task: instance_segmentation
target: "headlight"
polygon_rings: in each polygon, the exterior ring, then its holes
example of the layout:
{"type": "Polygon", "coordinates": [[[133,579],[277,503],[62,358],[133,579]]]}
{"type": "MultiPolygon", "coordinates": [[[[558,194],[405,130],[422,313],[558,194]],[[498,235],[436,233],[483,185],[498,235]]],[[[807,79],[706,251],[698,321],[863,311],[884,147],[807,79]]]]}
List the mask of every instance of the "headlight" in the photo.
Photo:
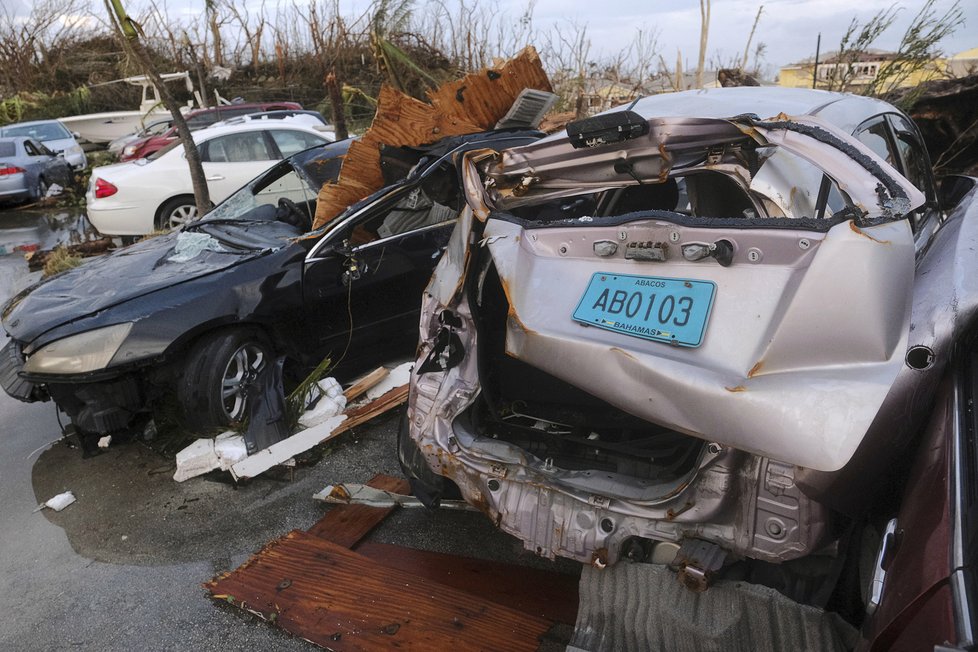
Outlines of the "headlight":
{"type": "Polygon", "coordinates": [[[29,373],[69,374],[90,372],[105,368],[118,350],[132,328],[132,323],[122,323],[71,336],[49,343],[29,356],[23,370],[29,373]]]}
{"type": "Polygon", "coordinates": [[[136,151],[136,145],[128,145],[123,148],[123,153],[122,151],[123,156],[133,156],[136,151]]]}
{"type": "Polygon", "coordinates": [[[72,146],[67,149],[67,153],[72,154],[79,154],[83,153],[83,149],[81,146],[75,145],[76,146],[72,146]]]}

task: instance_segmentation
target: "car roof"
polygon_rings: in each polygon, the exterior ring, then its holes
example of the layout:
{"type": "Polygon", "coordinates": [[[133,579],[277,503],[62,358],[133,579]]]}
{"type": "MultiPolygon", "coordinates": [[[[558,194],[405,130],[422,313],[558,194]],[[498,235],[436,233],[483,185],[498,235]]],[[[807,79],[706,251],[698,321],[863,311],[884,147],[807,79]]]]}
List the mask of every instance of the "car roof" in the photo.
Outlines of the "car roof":
{"type": "Polygon", "coordinates": [[[852,133],[856,127],[870,117],[883,113],[899,113],[898,109],[885,102],[869,97],[811,89],[775,87],[734,87],[696,90],[655,95],[640,99],[632,105],[625,104],[610,111],[632,109],[647,119],[654,117],[680,117],[727,118],[743,114],[756,114],[762,118],[768,118],[783,113],[789,116],[811,115],[820,117],[848,133],[852,133]]]}
{"type": "Polygon", "coordinates": [[[302,131],[319,135],[326,137],[324,133],[303,123],[286,120],[276,120],[272,122],[249,121],[227,125],[212,126],[194,131],[192,135],[196,143],[204,139],[210,139],[228,133],[282,129],[289,129],[302,131]]]}
{"type": "Polygon", "coordinates": [[[39,120],[27,121],[13,123],[9,123],[2,126],[4,128],[26,126],[30,126],[34,125],[43,124],[56,123],[64,126],[60,120],[54,119],[43,119],[39,120]]]}

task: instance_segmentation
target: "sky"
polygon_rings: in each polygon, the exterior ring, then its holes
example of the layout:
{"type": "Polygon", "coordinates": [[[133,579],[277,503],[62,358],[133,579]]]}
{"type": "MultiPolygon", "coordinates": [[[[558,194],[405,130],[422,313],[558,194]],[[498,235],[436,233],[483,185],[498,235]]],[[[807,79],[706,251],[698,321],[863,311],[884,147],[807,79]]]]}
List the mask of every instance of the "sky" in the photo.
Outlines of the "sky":
{"type": "MultiPolygon", "coordinates": [[[[898,7],[897,21],[874,45],[880,49],[895,50],[906,28],[924,4],[924,0],[712,0],[707,63],[718,61],[725,64],[741,58],[759,5],[764,7],[751,49],[760,41],[767,46],[762,63],[771,77],[779,67],[814,56],[818,34],[822,36],[821,52],[837,49],[840,39],[853,17],[864,23],[878,12],[892,6],[898,7]]],[[[681,51],[686,69],[695,66],[698,53],[700,29],[700,0],[535,0],[533,16],[536,29],[543,31],[554,25],[586,25],[593,55],[609,54],[620,51],[632,38],[637,28],[657,34],[658,50],[670,67],[676,63],[677,51],[681,51]]],[[[978,0],[961,0],[959,6],[966,22],[938,45],[945,54],[952,54],[978,46],[978,0]]],[[[518,20],[525,10],[527,0],[440,0],[450,6],[462,1],[468,4],[495,4],[502,19],[518,20]]],[[[203,12],[204,0],[164,0],[168,11],[194,14],[203,12]]],[[[370,5],[369,0],[339,0],[342,15],[361,15],[370,5]]],[[[307,3],[312,0],[234,0],[237,4],[272,7],[279,3],[307,3]]],[[[953,5],[953,0],[938,0],[933,9],[940,16],[953,5]]],[[[32,0],[0,0],[7,9],[18,4],[23,8],[30,6],[32,0]]],[[[124,0],[129,7],[139,4],[144,0],[124,0]]],[[[416,0],[416,6],[423,5],[427,0],[416,0]]]]}
{"type": "MultiPolygon", "coordinates": [[[[707,61],[714,59],[726,62],[742,57],[759,5],[764,8],[751,49],[760,41],[766,45],[764,61],[774,74],[778,67],[814,56],[818,34],[822,35],[822,52],[835,49],[853,17],[864,23],[878,12],[895,5],[898,9],[897,20],[874,45],[881,49],[896,50],[905,30],[924,4],[924,0],[712,0],[707,61]]],[[[536,0],[533,15],[537,29],[569,21],[587,26],[592,53],[616,52],[631,39],[636,28],[656,31],[660,53],[671,67],[681,49],[685,63],[695,66],[698,53],[700,33],[700,0],[536,0]]],[[[978,0],[961,0],[959,6],[966,22],[938,46],[946,54],[953,54],[978,46],[978,0]]],[[[527,5],[526,0],[497,0],[501,13],[517,20],[527,5]]],[[[351,14],[363,12],[370,3],[363,0],[340,0],[341,7],[348,7],[351,14]]],[[[953,4],[953,0],[938,0],[933,7],[937,15],[943,15],[953,4]]],[[[442,0],[448,5],[459,0],[442,0]]],[[[202,6],[204,0],[193,0],[202,6]]]]}

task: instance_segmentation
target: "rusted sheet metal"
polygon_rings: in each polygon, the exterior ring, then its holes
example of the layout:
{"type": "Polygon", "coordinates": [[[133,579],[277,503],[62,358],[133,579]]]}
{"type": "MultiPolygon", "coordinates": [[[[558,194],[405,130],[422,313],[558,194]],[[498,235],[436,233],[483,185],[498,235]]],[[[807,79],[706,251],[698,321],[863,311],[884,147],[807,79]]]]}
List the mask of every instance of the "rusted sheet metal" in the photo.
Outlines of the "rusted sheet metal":
{"type": "Polygon", "coordinates": [[[389,87],[383,87],[378,99],[378,108],[371,126],[361,139],[352,145],[344,160],[338,183],[324,185],[319,195],[313,229],[319,229],[352,203],[383,187],[380,163],[380,146],[411,147],[437,142],[444,137],[475,133],[491,129],[504,115],[524,88],[551,91],[551,86],[536,51],[529,47],[501,66],[472,73],[460,80],[446,84],[429,93],[430,104],[410,97],[389,87]]]}
{"type": "Polygon", "coordinates": [[[330,650],[374,650],[395,648],[409,650],[537,650],[539,640],[551,626],[551,622],[395,568],[387,567],[334,543],[300,531],[294,531],[267,546],[245,566],[205,586],[214,597],[247,610],[300,637],[330,650]]]}
{"type": "MultiPolygon", "coordinates": [[[[324,517],[309,529],[309,533],[346,547],[353,547],[393,511],[394,507],[386,508],[370,507],[362,505],[344,505],[335,507],[326,513],[324,517]]],[[[411,489],[406,479],[379,474],[368,482],[368,485],[378,489],[400,493],[408,493],[411,489]]]]}
{"type": "Polygon", "coordinates": [[[578,606],[578,576],[519,566],[507,563],[467,558],[454,555],[367,541],[355,548],[357,552],[387,567],[399,569],[460,590],[477,591],[480,596],[499,604],[507,605],[522,612],[557,622],[571,624],[575,622],[578,606]]]}

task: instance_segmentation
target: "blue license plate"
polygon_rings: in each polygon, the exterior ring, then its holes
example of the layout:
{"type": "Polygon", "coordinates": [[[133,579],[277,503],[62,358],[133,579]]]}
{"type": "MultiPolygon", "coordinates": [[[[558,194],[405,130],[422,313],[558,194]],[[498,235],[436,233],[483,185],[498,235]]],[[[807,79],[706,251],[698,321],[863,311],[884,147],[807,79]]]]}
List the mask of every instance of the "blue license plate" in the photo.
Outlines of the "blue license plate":
{"type": "Polygon", "coordinates": [[[572,317],[577,322],[636,337],[696,348],[702,343],[713,302],[716,287],[713,282],[707,281],[602,273],[593,275],[572,317]]]}

